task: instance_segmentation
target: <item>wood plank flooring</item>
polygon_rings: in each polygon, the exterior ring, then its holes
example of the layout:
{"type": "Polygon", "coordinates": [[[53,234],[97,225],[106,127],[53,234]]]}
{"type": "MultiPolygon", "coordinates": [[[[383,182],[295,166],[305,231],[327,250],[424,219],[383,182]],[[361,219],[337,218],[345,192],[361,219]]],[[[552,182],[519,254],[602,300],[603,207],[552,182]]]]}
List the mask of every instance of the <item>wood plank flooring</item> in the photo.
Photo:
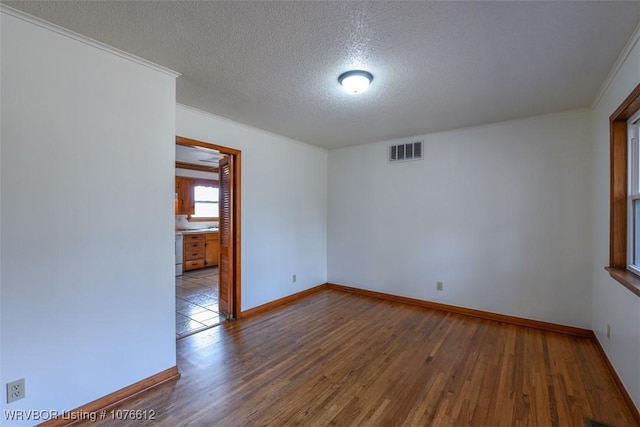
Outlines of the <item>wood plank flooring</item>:
{"type": "Polygon", "coordinates": [[[353,426],[584,426],[584,416],[614,426],[634,426],[633,416],[616,387],[595,345],[591,340],[391,302],[332,290],[325,290],[265,314],[219,326],[178,341],[178,365],[182,378],[130,399],[114,409],[155,410],[155,421],[99,421],[85,425],[172,426],[255,426],[262,425],[353,426]]]}

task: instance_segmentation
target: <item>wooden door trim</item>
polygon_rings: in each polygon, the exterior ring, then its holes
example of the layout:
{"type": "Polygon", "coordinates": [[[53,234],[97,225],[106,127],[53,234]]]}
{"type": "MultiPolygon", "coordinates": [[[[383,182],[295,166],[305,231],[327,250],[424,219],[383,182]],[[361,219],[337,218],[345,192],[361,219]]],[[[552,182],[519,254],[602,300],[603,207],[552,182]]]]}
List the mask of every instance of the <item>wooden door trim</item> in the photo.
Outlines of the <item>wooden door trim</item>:
{"type": "Polygon", "coordinates": [[[224,154],[235,155],[241,154],[240,150],[211,143],[207,142],[200,141],[180,136],[176,136],[176,144],[186,146],[197,146],[205,148],[217,150],[224,154]]]}
{"type": "Polygon", "coordinates": [[[237,319],[242,317],[241,308],[241,175],[241,162],[242,154],[240,150],[207,142],[192,139],[180,136],[176,136],[176,144],[186,146],[195,146],[217,150],[224,154],[232,156],[234,166],[233,175],[233,216],[232,220],[234,224],[233,233],[233,261],[232,265],[233,273],[233,292],[232,315],[237,319]]]}

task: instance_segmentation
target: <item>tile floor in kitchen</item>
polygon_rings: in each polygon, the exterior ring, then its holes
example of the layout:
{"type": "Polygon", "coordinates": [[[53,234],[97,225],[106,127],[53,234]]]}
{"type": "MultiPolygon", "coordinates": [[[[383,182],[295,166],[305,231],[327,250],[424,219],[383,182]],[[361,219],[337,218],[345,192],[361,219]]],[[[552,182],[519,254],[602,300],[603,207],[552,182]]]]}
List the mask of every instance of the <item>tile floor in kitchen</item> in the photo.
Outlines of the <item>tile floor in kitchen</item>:
{"type": "Polygon", "coordinates": [[[226,319],[219,313],[218,302],[218,267],[202,269],[186,272],[181,276],[176,276],[176,329],[177,339],[219,324],[226,319]]]}

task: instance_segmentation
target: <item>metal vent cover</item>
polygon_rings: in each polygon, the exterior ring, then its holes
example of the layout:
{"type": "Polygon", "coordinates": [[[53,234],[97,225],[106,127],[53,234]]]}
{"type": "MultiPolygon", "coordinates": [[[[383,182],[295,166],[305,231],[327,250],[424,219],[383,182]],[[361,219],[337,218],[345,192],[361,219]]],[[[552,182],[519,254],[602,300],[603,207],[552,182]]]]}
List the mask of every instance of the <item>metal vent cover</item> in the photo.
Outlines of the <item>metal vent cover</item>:
{"type": "Polygon", "coordinates": [[[423,141],[415,141],[415,142],[393,145],[389,147],[389,162],[396,162],[414,160],[421,160],[423,157],[423,141]]]}

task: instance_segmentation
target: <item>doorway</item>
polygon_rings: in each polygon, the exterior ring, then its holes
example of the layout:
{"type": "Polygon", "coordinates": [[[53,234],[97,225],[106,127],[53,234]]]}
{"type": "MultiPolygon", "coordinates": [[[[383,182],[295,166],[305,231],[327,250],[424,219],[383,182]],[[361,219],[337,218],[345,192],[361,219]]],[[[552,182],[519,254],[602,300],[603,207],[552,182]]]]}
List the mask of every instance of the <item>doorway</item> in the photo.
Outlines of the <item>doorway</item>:
{"type": "MultiPolygon", "coordinates": [[[[191,223],[188,228],[194,230],[185,232],[185,237],[189,237],[193,233],[216,237],[216,262],[205,266],[195,265],[186,259],[193,254],[185,252],[184,274],[181,278],[176,277],[176,284],[181,283],[176,288],[176,301],[184,304],[179,294],[186,295],[192,293],[189,288],[216,298],[215,306],[209,304],[208,309],[220,312],[220,320],[236,319],[240,314],[240,199],[241,154],[240,150],[178,136],[176,136],[176,150],[181,152],[186,149],[208,153],[203,160],[185,161],[176,156],[176,171],[186,169],[210,172],[218,186],[216,199],[218,218],[205,218],[210,220],[215,219],[215,223],[205,223],[212,226],[210,232],[205,229],[199,229],[191,223]],[[215,164],[211,164],[211,159],[215,159],[215,164]],[[198,162],[210,162],[205,164],[198,162]]],[[[200,315],[203,325],[194,320],[193,323],[199,332],[207,326],[221,323],[215,319],[205,319],[207,312],[200,315]]],[[[176,229],[180,220],[198,221],[203,219],[193,212],[189,212],[183,219],[176,215],[176,229]]],[[[176,213],[186,214],[178,208],[185,203],[179,196],[178,179],[176,179],[176,213]]],[[[192,198],[189,202],[191,207],[198,202],[192,198]]],[[[191,190],[188,196],[193,197],[194,192],[191,190]]],[[[205,200],[200,204],[207,208],[205,200]]],[[[178,326],[179,311],[176,322],[178,326]]],[[[193,313],[197,318],[199,313],[193,313]]]]}

